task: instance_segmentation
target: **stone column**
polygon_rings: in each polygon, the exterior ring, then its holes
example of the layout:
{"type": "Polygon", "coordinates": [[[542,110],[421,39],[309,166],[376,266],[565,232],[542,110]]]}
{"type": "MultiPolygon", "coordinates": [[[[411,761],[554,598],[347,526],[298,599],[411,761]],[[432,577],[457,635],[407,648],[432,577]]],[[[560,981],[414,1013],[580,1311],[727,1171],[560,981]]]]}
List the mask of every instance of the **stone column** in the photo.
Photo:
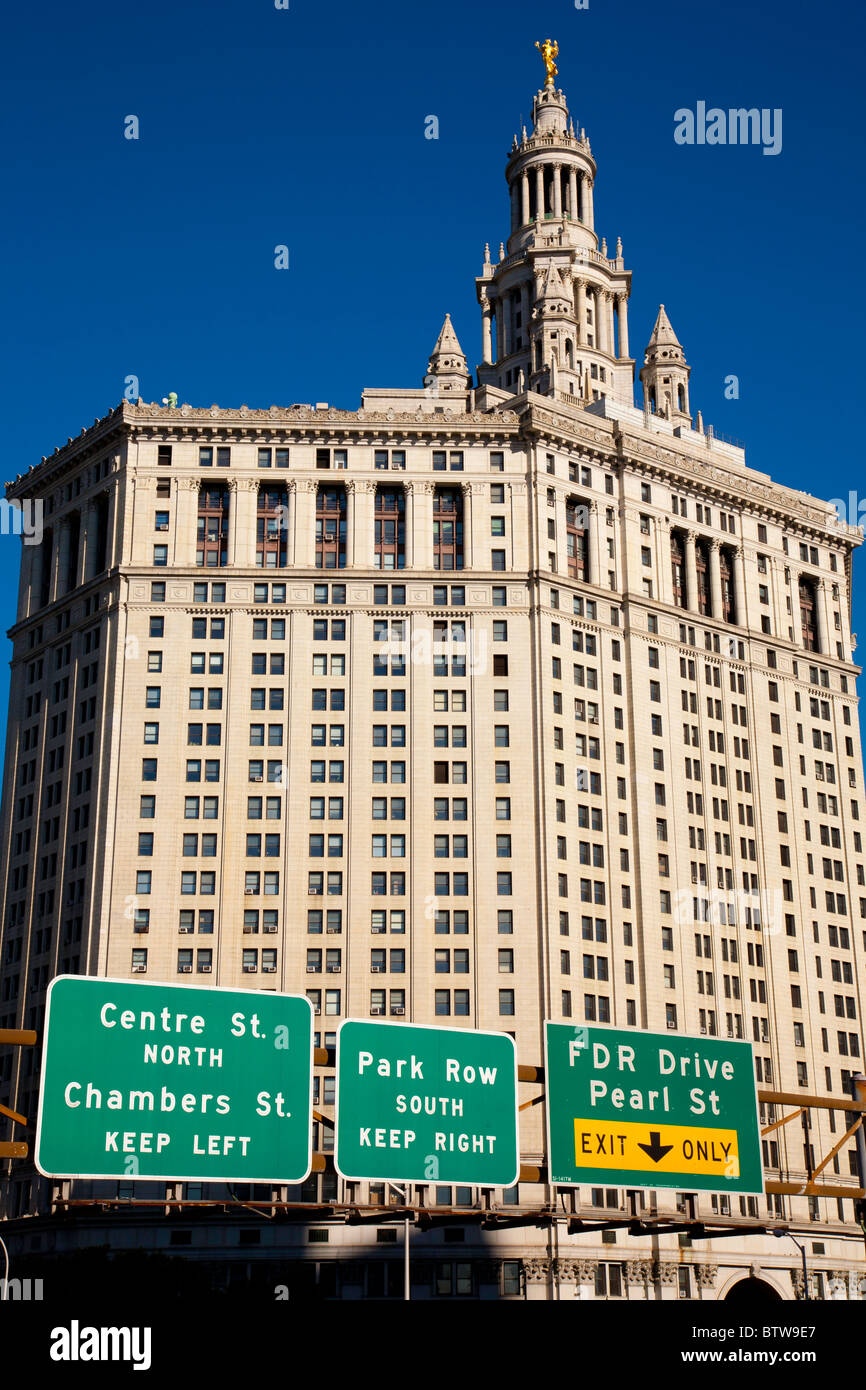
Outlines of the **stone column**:
{"type": "Polygon", "coordinates": [[[415,485],[411,480],[403,484],[404,506],[405,510],[404,517],[404,569],[412,569],[414,562],[414,522],[415,500],[415,485]]]}
{"type": "Polygon", "coordinates": [[[286,549],[287,567],[293,567],[295,563],[295,550],[296,542],[294,521],[297,508],[297,481],[293,479],[288,481],[286,485],[287,505],[287,513],[283,518],[283,523],[286,533],[286,549]]]}
{"type": "Polygon", "coordinates": [[[181,477],[176,486],[176,510],[174,522],[174,564],[181,566],[194,566],[197,536],[198,503],[201,483],[199,477],[181,477]]]}
{"type": "Polygon", "coordinates": [[[821,653],[826,655],[830,654],[830,649],[826,605],[826,598],[825,585],[823,579],[817,577],[814,581],[815,608],[818,649],[821,653]]]}
{"type": "Polygon", "coordinates": [[[686,608],[692,612],[698,612],[698,597],[696,551],[696,533],[688,530],[685,534],[685,549],[686,573],[687,579],[686,608]]]}
{"type": "Polygon", "coordinates": [[[414,550],[416,570],[433,570],[433,497],[435,485],[431,480],[413,484],[414,502],[414,550]]]}
{"type": "Polygon", "coordinates": [[[57,549],[56,582],[53,595],[56,599],[62,597],[68,590],[68,576],[71,548],[71,526],[69,516],[64,516],[59,522],[58,528],[59,538],[57,549]]]}
{"type": "Polygon", "coordinates": [[[230,545],[229,549],[230,563],[245,567],[256,567],[259,478],[246,478],[229,480],[230,494],[230,545]]]}
{"type": "Polygon", "coordinates": [[[525,226],[531,221],[530,212],[530,191],[528,170],[524,169],[521,176],[521,225],[525,226]]]}
{"type": "Polygon", "coordinates": [[[120,545],[115,537],[118,529],[117,520],[118,509],[120,498],[120,482],[115,478],[114,482],[106,489],[107,503],[106,548],[106,569],[110,570],[114,566],[121,562],[122,557],[120,545]]]}
{"type": "Polygon", "coordinates": [[[584,222],[590,229],[594,230],[593,184],[589,176],[585,174],[584,179],[584,187],[586,199],[584,222]]]}
{"type": "Polygon", "coordinates": [[[544,165],[538,165],[535,170],[536,178],[536,212],[535,216],[537,221],[543,220],[545,211],[544,202],[544,165]]]}
{"type": "Polygon", "coordinates": [[[576,304],[578,332],[578,345],[586,346],[587,335],[586,314],[586,279],[577,276],[574,281],[574,292],[576,304]]]}
{"type": "Polygon", "coordinates": [[[569,205],[569,216],[572,221],[578,221],[579,217],[577,187],[577,179],[575,167],[571,166],[568,173],[569,205]]]}
{"type": "Polygon", "coordinates": [[[473,513],[471,484],[463,481],[460,485],[462,495],[463,509],[462,521],[463,525],[463,550],[464,570],[470,569],[474,563],[472,524],[473,513]]]}
{"type": "Polygon", "coordinates": [[[553,212],[555,217],[560,218],[562,214],[561,164],[555,163],[553,166],[553,212]]]}
{"type": "Polygon", "coordinates": [[[601,586],[603,582],[602,562],[605,558],[602,552],[602,532],[599,502],[594,501],[590,503],[589,532],[589,582],[597,587],[601,586]]]}
{"type": "Polygon", "coordinates": [[[366,480],[359,483],[356,488],[355,507],[354,566],[371,569],[374,567],[374,533],[376,481],[366,480]]]}
{"type": "Polygon", "coordinates": [[[501,336],[501,340],[502,350],[500,356],[505,357],[509,355],[511,348],[511,342],[510,305],[508,293],[504,293],[500,298],[502,327],[501,336]]]}
{"type": "Polygon", "coordinates": [[[356,493],[356,482],[350,479],[345,482],[345,490],[347,502],[346,511],[346,550],[345,559],[347,568],[353,566],[355,562],[355,529],[357,522],[356,493]]]}
{"type": "Polygon", "coordinates": [[[481,305],[482,311],[482,330],[483,334],[482,357],[482,362],[489,365],[492,361],[492,308],[485,292],[483,296],[481,305]]]}
{"type": "Polygon", "coordinates": [[[619,360],[629,359],[628,323],[627,312],[628,295],[622,294],[617,297],[619,329],[619,360]]]}
{"type": "Polygon", "coordinates": [[[496,360],[501,361],[505,354],[504,349],[504,333],[505,311],[503,297],[499,296],[496,301],[496,360]]]}
{"type": "Polygon", "coordinates": [[[603,353],[610,356],[610,345],[608,339],[608,316],[607,293],[602,289],[597,289],[595,297],[596,309],[596,347],[603,353]]]}
{"type": "Polygon", "coordinates": [[[313,479],[302,479],[298,481],[297,502],[295,509],[295,562],[298,567],[315,569],[315,536],[317,481],[313,479]]]}
{"type": "Polygon", "coordinates": [[[511,186],[510,192],[511,214],[511,232],[512,234],[519,228],[519,210],[521,195],[521,191],[516,181],[511,186]]]}
{"type": "MultiPolygon", "coordinates": [[[[670,522],[661,517],[655,523],[656,541],[656,573],[659,577],[659,585],[657,585],[657,598],[673,606],[674,598],[674,582],[673,565],[670,554],[670,522]]],[[[644,542],[645,537],[639,536],[639,541],[644,542]]]]}
{"type": "Polygon", "coordinates": [[[710,542],[709,557],[712,617],[718,621],[723,620],[723,607],[720,560],[720,552],[721,542],[714,537],[710,542]]]}
{"type": "Polygon", "coordinates": [[[746,593],[746,584],[744,554],[743,548],[739,546],[733,551],[734,565],[734,598],[735,620],[736,624],[741,627],[748,627],[746,593]]]}
{"type": "MultiPolygon", "coordinates": [[[[567,538],[566,507],[566,494],[557,489],[555,493],[555,504],[553,510],[555,520],[556,532],[555,546],[557,559],[556,568],[557,574],[568,575],[567,538]]],[[[546,520],[551,516],[551,508],[547,505],[545,496],[544,512],[545,516],[544,535],[546,539],[546,520]]],[[[550,548],[550,540],[547,547],[550,548]]]]}

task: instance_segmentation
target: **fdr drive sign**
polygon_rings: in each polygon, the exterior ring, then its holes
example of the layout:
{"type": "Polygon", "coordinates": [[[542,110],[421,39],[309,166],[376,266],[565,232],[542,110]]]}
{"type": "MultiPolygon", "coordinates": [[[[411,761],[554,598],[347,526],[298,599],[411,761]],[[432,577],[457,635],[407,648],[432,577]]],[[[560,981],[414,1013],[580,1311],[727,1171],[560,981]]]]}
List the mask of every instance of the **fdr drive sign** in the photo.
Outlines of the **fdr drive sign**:
{"type": "Polygon", "coordinates": [[[208,1181],[303,1182],[311,1169],[312,1008],[307,998],[252,991],[150,983],[60,975],[49,985],[35,1159],[38,1170],[47,1176],[208,1181]]]}
{"type": "Polygon", "coordinates": [[[561,1184],[615,1183],[629,1186],[759,1194],[764,1192],[752,1047],[749,1043],[606,1028],[580,1027],[548,1022],[545,1029],[550,1182],[561,1184]]]}
{"type": "Polygon", "coordinates": [[[340,1176],[353,1180],[434,1181],[457,1184],[511,1187],[517,1180],[519,1165],[517,1130],[517,1075],[515,1041],[506,1034],[418,1025],[345,1020],[338,1032],[335,1161],[340,1176]]]}

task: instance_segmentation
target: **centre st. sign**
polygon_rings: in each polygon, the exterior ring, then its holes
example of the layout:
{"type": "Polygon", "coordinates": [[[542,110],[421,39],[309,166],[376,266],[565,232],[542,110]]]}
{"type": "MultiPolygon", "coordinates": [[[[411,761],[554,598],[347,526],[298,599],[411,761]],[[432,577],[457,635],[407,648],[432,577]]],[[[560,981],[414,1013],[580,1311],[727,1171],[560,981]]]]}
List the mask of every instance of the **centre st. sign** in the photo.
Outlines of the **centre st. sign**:
{"type": "Polygon", "coordinates": [[[517,1072],[515,1043],[508,1034],[419,1025],[346,1020],[340,1025],[337,1043],[337,1074],[335,1160],[338,1173],[347,1179],[511,1187],[518,1179],[519,1165],[517,1130],[517,1072]]]}
{"type": "Polygon", "coordinates": [[[547,1022],[545,1026],[549,1172],[552,1184],[600,1184],[758,1194],[764,1191],[752,1045],[744,1042],[547,1022]]]}
{"type": "Polygon", "coordinates": [[[38,1170],[48,1176],[230,1182],[302,1182],[311,1170],[312,1006],[306,998],[255,990],[235,990],[75,976],[57,976],[48,990],[35,1162],[38,1170]]]}

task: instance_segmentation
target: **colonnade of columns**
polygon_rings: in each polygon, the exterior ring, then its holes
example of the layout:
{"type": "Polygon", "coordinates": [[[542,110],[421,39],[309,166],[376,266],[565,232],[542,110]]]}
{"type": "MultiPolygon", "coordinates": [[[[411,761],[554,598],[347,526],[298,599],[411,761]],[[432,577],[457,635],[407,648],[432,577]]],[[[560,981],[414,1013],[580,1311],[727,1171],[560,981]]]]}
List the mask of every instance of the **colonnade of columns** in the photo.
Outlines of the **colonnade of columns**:
{"type": "MultiPolygon", "coordinates": [[[[573,283],[577,347],[591,347],[620,361],[629,360],[627,293],[608,290],[594,284],[582,276],[576,276],[573,283]],[[591,302],[593,321],[590,325],[587,309],[591,302]]],[[[515,352],[529,347],[530,281],[526,280],[498,295],[482,294],[482,362],[489,365],[515,352]],[[519,331],[514,326],[518,310],[521,316],[519,331]],[[518,332],[521,339],[519,350],[516,341],[518,332]],[[493,355],[495,318],[495,360],[493,355]]]]}
{"type": "Polygon", "coordinates": [[[535,220],[539,221],[548,216],[580,222],[591,229],[594,225],[593,182],[589,172],[559,161],[537,163],[524,169],[511,186],[511,233],[535,220]]]}
{"type": "Polygon", "coordinates": [[[51,603],[95,577],[99,549],[104,545],[106,564],[112,564],[117,492],[116,485],[88,499],[78,511],[65,514],[55,520],[44,521],[41,539],[37,543],[23,545],[22,570],[17,615],[20,620],[32,614],[45,604],[51,603]],[[100,537],[101,515],[105,511],[104,536],[100,537]]]}

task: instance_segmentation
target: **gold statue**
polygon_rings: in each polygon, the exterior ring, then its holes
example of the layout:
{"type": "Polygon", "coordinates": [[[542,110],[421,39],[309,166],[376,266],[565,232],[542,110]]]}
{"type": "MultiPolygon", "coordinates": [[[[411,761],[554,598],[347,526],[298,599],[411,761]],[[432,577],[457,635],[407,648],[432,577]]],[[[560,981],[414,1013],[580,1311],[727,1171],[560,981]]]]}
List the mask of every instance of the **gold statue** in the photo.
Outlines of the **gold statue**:
{"type": "Polygon", "coordinates": [[[548,39],[542,44],[536,40],[535,46],[541,52],[546,71],[546,77],[545,86],[554,87],[554,78],[558,72],[555,60],[558,55],[558,42],[548,39]]]}

